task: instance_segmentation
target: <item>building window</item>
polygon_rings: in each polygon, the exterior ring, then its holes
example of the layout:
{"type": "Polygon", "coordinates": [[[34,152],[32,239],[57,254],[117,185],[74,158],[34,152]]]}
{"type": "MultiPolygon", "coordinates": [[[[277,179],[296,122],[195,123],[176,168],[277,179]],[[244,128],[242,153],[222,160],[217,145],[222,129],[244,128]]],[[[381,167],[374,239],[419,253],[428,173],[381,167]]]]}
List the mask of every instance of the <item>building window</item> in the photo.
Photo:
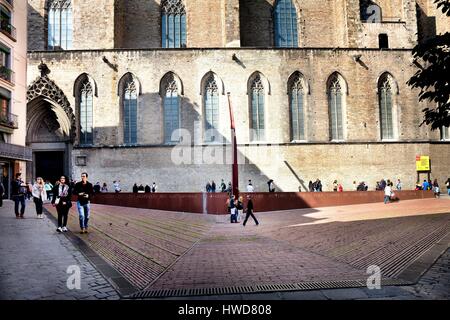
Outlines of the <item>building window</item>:
{"type": "Polygon", "coordinates": [[[277,47],[298,47],[297,15],[295,7],[291,0],[278,0],[275,7],[274,14],[275,45],[277,47]]]}
{"type": "Polygon", "coordinates": [[[10,82],[12,82],[13,71],[11,69],[11,60],[10,49],[1,43],[0,44],[0,78],[1,78],[10,82]]]}
{"type": "Polygon", "coordinates": [[[301,77],[297,74],[291,82],[290,85],[289,92],[291,124],[291,140],[305,140],[305,123],[304,104],[305,92],[303,84],[301,77]]]}
{"type": "Polygon", "coordinates": [[[175,79],[173,75],[169,75],[166,81],[164,89],[165,94],[163,98],[164,116],[164,129],[165,143],[174,143],[179,142],[180,138],[178,130],[180,127],[180,97],[178,93],[178,87],[175,79]]]}
{"type": "Polygon", "coordinates": [[[72,6],[70,0],[55,0],[49,1],[48,8],[48,50],[66,50],[72,48],[72,36],[73,32],[72,19],[72,6]]]}
{"type": "Polygon", "coordinates": [[[328,88],[329,113],[330,119],[330,136],[332,141],[340,141],[344,140],[343,115],[343,90],[341,80],[337,74],[335,74],[330,78],[328,88]]]}
{"type": "Polygon", "coordinates": [[[265,140],[265,116],[264,112],[265,102],[265,90],[262,81],[261,76],[257,75],[253,81],[252,81],[250,90],[251,100],[250,112],[251,116],[251,126],[252,132],[251,139],[254,141],[261,141],[265,140]]]}
{"type": "Polygon", "coordinates": [[[205,123],[205,142],[214,142],[216,139],[215,135],[218,130],[219,124],[219,92],[217,83],[212,74],[206,82],[204,90],[204,101],[205,123]]]}
{"type": "Polygon", "coordinates": [[[379,37],[379,48],[382,49],[388,49],[389,47],[389,42],[388,35],[386,34],[380,34],[379,37]]]}
{"type": "Polygon", "coordinates": [[[81,84],[81,89],[79,94],[80,104],[80,145],[93,145],[93,91],[92,86],[88,79],[84,79],[86,80],[81,84]]]}
{"type": "Polygon", "coordinates": [[[15,38],[15,29],[12,25],[11,17],[11,13],[8,9],[1,5],[0,6],[0,27],[1,31],[6,33],[10,36],[11,36],[15,38]]]}
{"type": "Polygon", "coordinates": [[[182,0],[166,0],[161,4],[162,24],[162,48],[182,48],[186,47],[186,12],[185,7],[182,0]]]}
{"type": "Polygon", "coordinates": [[[124,141],[125,144],[137,144],[137,91],[135,82],[133,80],[129,80],[125,85],[123,96],[123,111],[124,141]]]}
{"type": "Polygon", "coordinates": [[[380,114],[381,130],[381,139],[384,140],[394,139],[393,118],[393,93],[391,81],[390,77],[388,75],[384,75],[380,80],[378,89],[379,93],[380,114]]]}
{"type": "Polygon", "coordinates": [[[450,127],[442,127],[441,130],[441,140],[446,141],[450,141],[450,127]]]}
{"type": "Polygon", "coordinates": [[[8,91],[2,88],[0,88],[0,119],[1,123],[5,123],[9,122],[10,103],[11,97],[11,93],[8,91]]]}

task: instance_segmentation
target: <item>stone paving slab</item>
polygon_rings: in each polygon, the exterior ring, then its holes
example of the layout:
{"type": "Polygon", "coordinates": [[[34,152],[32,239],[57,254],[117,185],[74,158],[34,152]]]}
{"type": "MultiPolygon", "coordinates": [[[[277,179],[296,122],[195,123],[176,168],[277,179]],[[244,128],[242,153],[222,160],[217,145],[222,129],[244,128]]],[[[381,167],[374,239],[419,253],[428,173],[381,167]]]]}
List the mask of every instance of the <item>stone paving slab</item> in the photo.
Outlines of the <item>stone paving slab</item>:
{"type": "Polygon", "coordinates": [[[56,227],[52,221],[44,216],[44,219],[37,219],[33,202],[27,201],[25,219],[16,219],[14,213],[13,202],[6,200],[0,210],[0,299],[8,299],[33,300],[37,299],[56,300],[86,300],[109,299],[119,299],[118,293],[111,285],[94,267],[74,245],[62,234],[56,233],[56,227]],[[68,290],[67,281],[69,275],[66,269],[70,266],[78,266],[81,271],[81,289],[68,290]]]}

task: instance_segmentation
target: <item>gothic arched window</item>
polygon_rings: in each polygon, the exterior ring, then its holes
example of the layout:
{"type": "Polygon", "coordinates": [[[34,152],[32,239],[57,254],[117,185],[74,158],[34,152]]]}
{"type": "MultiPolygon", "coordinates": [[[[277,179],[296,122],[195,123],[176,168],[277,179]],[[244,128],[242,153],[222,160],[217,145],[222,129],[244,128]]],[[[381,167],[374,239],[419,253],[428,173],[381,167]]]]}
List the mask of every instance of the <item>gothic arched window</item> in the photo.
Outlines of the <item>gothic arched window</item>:
{"type": "Polygon", "coordinates": [[[64,49],[64,50],[72,48],[72,37],[73,33],[72,16],[72,6],[70,0],[49,0],[47,9],[48,13],[48,50],[60,49],[64,49]]]}
{"type": "Polygon", "coordinates": [[[291,0],[278,0],[275,7],[274,14],[275,45],[277,47],[297,47],[298,45],[297,17],[296,9],[294,5],[291,0]]]}
{"type": "Polygon", "coordinates": [[[162,23],[161,27],[162,31],[162,48],[181,48],[186,47],[186,12],[185,7],[182,0],[164,0],[161,6],[162,23]]]}
{"type": "Polygon", "coordinates": [[[79,106],[80,128],[80,145],[89,145],[93,144],[93,89],[88,77],[81,83],[81,87],[79,93],[79,106]]]}
{"type": "Polygon", "coordinates": [[[344,93],[342,81],[338,75],[334,73],[331,77],[328,82],[328,95],[329,107],[330,129],[330,136],[331,140],[339,141],[344,140],[343,115],[343,91],[344,93]]]}
{"type": "Polygon", "coordinates": [[[290,83],[289,92],[291,124],[291,140],[305,140],[305,121],[304,106],[305,90],[301,76],[298,74],[296,74],[290,83]]]}
{"type": "Polygon", "coordinates": [[[125,83],[123,95],[123,117],[124,139],[124,144],[137,144],[137,90],[135,82],[131,79],[125,83]]]}
{"type": "Polygon", "coordinates": [[[204,101],[205,123],[205,132],[209,133],[205,136],[205,140],[208,142],[212,142],[215,140],[215,136],[214,132],[218,130],[219,124],[219,91],[217,82],[212,74],[207,80],[205,84],[204,91],[204,101]]]}
{"type": "Polygon", "coordinates": [[[379,96],[380,114],[381,140],[389,139],[394,139],[394,133],[393,110],[393,95],[392,80],[389,75],[383,75],[380,79],[378,87],[379,96]]]}
{"type": "Polygon", "coordinates": [[[170,74],[166,79],[164,85],[163,91],[164,95],[163,99],[164,117],[164,135],[165,143],[170,143],[179,142],[180,138],[178,131],[177,131],[180,127],[180,97],[178,93],[179,89],[177,83],[173,74],[170,74]]]}
{"type": "Polygon", "coordinates": [[[262,80],[260,75],[257,75],[253,80],[250,89],[251,103],[250,110],[251,118],[252,140],[261,141],[265,139],[265,114],[264,110],[265,106],[265,91],[262,80]]]}

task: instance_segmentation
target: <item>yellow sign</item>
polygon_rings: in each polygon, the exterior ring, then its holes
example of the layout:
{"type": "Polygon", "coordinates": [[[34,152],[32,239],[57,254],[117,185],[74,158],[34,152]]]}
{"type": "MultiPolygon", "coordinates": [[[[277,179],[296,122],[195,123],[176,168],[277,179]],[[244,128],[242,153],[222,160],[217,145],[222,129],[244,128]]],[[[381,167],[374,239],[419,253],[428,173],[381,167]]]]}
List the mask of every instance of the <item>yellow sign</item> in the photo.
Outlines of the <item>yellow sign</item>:
{"type": "Polygon", "coordinates": [[[430,157],[428,156],[416,156],[416,171],[430,171],[430,157]]]}

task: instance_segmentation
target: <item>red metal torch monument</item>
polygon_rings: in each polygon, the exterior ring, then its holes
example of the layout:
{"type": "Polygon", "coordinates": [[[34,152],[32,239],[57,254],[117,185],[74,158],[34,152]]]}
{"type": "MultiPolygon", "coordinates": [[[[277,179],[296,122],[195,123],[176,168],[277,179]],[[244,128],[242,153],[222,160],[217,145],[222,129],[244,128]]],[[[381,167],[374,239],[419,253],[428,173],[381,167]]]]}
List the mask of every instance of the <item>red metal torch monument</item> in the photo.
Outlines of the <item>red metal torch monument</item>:
{"type": "Polygon", "coordinates": [[[238,163],[237,142],[236,135],[234,118],[233,109],[231,101],[231,95],[229,92],[227,93],[228,99],[230,116],[231,126],[231,131],[232,153],[233,158],[232,171],[232,192],[236,199],[238,198],[239,194],[239,186],[238,167],[238,163]]]}

